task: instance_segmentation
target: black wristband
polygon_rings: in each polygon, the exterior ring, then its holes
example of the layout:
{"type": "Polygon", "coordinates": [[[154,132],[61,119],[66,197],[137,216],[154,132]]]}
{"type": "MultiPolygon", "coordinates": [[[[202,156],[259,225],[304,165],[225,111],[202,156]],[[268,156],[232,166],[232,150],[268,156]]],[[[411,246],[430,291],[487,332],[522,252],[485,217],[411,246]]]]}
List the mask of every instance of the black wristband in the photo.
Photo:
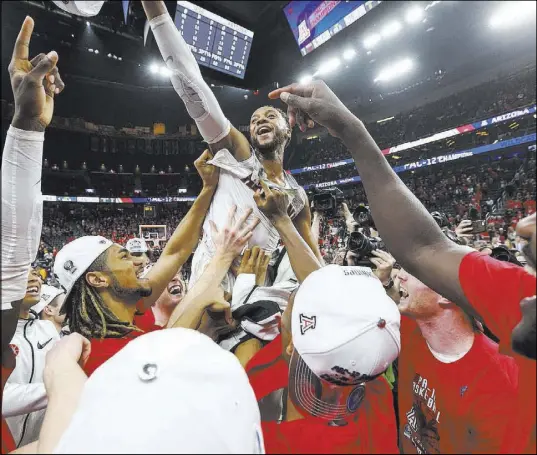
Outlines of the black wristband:
{"type": "Polygon", "coordinates": [[[383,284],[384,289],[387,290],[391,289],[394,285],[394,282],[392,278],[390,276],[390,280],[389,280],[388,284],[385,285],[383,284]]]}

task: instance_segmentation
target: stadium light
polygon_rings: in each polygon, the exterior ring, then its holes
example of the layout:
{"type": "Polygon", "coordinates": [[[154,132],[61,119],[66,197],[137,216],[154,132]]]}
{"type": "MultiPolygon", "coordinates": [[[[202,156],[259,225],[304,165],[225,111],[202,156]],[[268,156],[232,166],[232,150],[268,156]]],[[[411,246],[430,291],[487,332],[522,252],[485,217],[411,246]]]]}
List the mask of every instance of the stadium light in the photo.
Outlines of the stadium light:
{"type": "Polygon", "coordinates": [[[110,53],[106,56],[109,58],[113,57],[112,56],[112,54],[110,53]]]}
{"type": "Polygon", "coordinates": [[[159,69],[159,74],[164,77],[168,77],[171,75],[171,71],[165,66],[161,66],[159,69]]]}
{"type": "Polygon", "coordinates": [[[407,11],[405,15],[405,19],[407,23],[412,24],[416,23],[422,20],[424,16],[424,11],[421,7],[417,6],[413,6],[407,11]]]}
{"type": "Polygon", "coordinates": [[[90,48],[87,50],[91,53],[93,53],[93,49],[91,48],[90,48]]]}
{"type": "Polygon", "coordinates": [[[414,67],[412,60],[407,58],[399,61],[390,66],[383,69],[375,79],[374,82],[384,82],[389,81],[410,71],[414,67]]]}
{"type": "Polygon", "coordinates": [[[313,76],[309,75],[305,75],[299,79],[299,83],[301,84],[305,84],[310,82],[313,78],[313,76]]]}
{"type": "Polygon", "coordinates": [[[491,27],[496,29],[509,27],[529,19],[535,19],[536,13],[536,1],[510,1],[508,2],[502,2],[500,7],[496,10],[489,23],[491,27]]]}
{"type": "Polygon", "coordinates": [[[150,68],[149,68],[151,73],[155,74],[159,72],[159,67],[156,63],[152,63],[154,64],[151,64],[150,68]]]}
{"type": "Polygon", "coordinates": [[[355,57],[356,53],[354,49],[350,48],[348,49],[346,49],[343,54],[343,58],[348,61],[353,59],[355,57]]]}
{"type": "Polygon", "coordinates": [[[378,34],[373,34],[363,40],[363,46],[367,49],[372,49],[381,40],[381,36],[378,34]]]}
{"type": "Polygon", "coordinates": [[[321,64],[321,65],[318,70],[317,73],[321,75],[325,75],[330,73],[336,69],[338,68],[341,63],[341,61],[337,58],[333,58],[321,64]]]}
{"type": "Polygon", "coordinates": [[[97,49],[95,49],[94,53],[97,54],[99,54],[99,50],[97,49]]]}
{"type": "Polygon", "coordinates": [[[384,26],[381,32],[382,37],[387,38],[389,38],[395,36],[402,28],[401,22],[393,21],[384,26]]]}
{"type": "Polygon", "coordinates": [[[91,25],[89,21],[86,21],[86,25],[89,26],[91,25]]]}

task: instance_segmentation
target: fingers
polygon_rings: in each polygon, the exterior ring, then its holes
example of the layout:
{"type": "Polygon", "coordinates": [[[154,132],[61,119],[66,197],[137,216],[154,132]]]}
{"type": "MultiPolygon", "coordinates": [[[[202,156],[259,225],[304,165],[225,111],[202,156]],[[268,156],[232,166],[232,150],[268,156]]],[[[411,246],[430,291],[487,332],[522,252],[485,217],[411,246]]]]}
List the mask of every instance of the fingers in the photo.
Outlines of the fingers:
{"type": "Polygon", "coordinates": [[[230,210],[228,217],[228,221],[227,226],[231,226],[235,217],[236,212],[237,210],[237,206],[235,205],[233,205],[230,210]]]}
{"type": "Polygon", "coordinates": [[[253,222],[247,225],[239,234],[239,238],[244,236],[248,234],[246,233],[249,233],[253,235],[253,230],[256,228],[260,221],[260,219],[256,217],[253,222]]]}
{"type": "Polygon", "coordinates": [[[29,47],[31,36],[33,32],[34,27],[34,23],[33,19],[29,16],[27,16],[24,21],[15,43],[15,45],[12,57],[12,62],[15,60],[28,60],[29,56],[29,47]]]}
{"type": "Polygon", "coordinates": [[[373,257],[372,257],[368,259],[371,261],[378,269],[383,263],[383,261],[377,258],[373,257]]]}
{"type": "Polygon", "coordinates": [[[260,255],[261,250],[260,249],[258,246],[254,246],[251,253],[249,260],[249,261],[252,266],[256,264],[260,255]]]}
{"type": "Polygon", "coordinates": [[[82,336],[82,349],[81,356],[79,361],[79,365],[83,368],[87,361],[90,355],[91,351],[91,345],[90,341],[86,338],[82,336]]]}
{"type": "Polygon", "coordinates": [[[58,60],[58,55],[55,51],[51,51],[43,58],[39,62],[30,72],[28,76],[35,80],[37,82],[41,82],[46,75],[51,72],[56,65],[58,60]]]}
{"type": "Polygon", "coordinates": [[[248,262],[250,258],[252,251],[251,249],[246,249],[244,252],[241,262],[241,267],[245,266],[248,262]]]}
{"type": "Polygon", "coordinates": [[[260,182],[264,194],[266,198],[267,197],[272,194],[272,191],[266,183],[262,180],[260,182]]]}
{"type": "MultiPolygon", "coordinates": [[[[58,94],[62,92],[65,88],[65,84],[62,79],[57,66],[54,66],[46,78],[45,85],[45,90],[49,96],[53,96],[50,94],[58,94]],[[54,85],[54,87],[51,86],[54,85]]],[[[34,68],[46,57],[46,54],[40,53],[31,60],[30,62],[34,68]]]]}
{"type": "Polygon", "coordinates": [[[215,238],[218,236],[219,232],[217,227],[213,220],[209,220],[209,224],[212,232],[213,238],[215,238]]]}
{"type": "Polygon", "coordinates": [[[249,217],[253,212],[253,209],[251,208],[245,211],[245,212],[239,219],[235,224],[234,228],[235,230],[239,230],[243,225],[249,217]]]}

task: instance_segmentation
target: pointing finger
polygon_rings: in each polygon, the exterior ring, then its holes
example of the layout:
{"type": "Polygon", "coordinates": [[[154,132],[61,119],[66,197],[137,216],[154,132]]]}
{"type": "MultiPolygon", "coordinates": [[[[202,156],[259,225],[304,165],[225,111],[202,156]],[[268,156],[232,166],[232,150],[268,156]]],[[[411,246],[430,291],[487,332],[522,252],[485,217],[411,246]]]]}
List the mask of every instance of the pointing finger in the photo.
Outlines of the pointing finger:
{"type": "Polygon", "coordinates": [[[12,57],[12,61],[17,60],[28,60],[29,54],[29,46],[31,37],[34,27],[34,23],[33,19],[29,16],[27,16],[24,21],[15,43],[15,45],[12,57]]]}

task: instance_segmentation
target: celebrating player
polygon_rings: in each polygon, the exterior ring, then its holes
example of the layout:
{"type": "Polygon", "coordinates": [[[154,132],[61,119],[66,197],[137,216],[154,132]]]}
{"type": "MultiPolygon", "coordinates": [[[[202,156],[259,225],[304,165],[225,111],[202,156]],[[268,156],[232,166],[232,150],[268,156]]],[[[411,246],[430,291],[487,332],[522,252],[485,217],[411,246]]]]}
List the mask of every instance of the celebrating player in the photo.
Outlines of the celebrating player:
{"type": "MultiPolygon", "coordinates": [[[[276,249],[279,239],[279,235],[268,219],[258,210],[253,199],[254,191],[260,187],[260,182],[265,181],[269,187],[281,188],[288,195],[288,209],[298,231],[320,260],[320,254],[311,230],[311,216],[306,194],[293,178],[283,171],[283,153],[291,138],[291,128],[284,112],[271,106],[261,107],[253,113],[250,123],[251,146],[246,137],[234,127],[224,115],[213,93],[203,79],[197,63],[188,46],[175,26],[163,1],[142,1],[143,5],[162,56],[172,73],[171,80],[176,91],[184,102],[188,112],[195,121],[201,134],[215,155],[211,163],[221,169],[220,181],[204,225],[203,238],[194,255],[190,286],[198,279],[215,251],[209,222],[213,221],[219,229],[225,223],[228,211],[234,203],[239,207],[238,216],[250,207],[254,209],[253,214],[262,220],[249,243],[250,248],[256,245],[270,253],[276,249]]],[[[232,273],[228,273],[222,284],[229,293],[232,289],[234,280],[232,273]]]]}

